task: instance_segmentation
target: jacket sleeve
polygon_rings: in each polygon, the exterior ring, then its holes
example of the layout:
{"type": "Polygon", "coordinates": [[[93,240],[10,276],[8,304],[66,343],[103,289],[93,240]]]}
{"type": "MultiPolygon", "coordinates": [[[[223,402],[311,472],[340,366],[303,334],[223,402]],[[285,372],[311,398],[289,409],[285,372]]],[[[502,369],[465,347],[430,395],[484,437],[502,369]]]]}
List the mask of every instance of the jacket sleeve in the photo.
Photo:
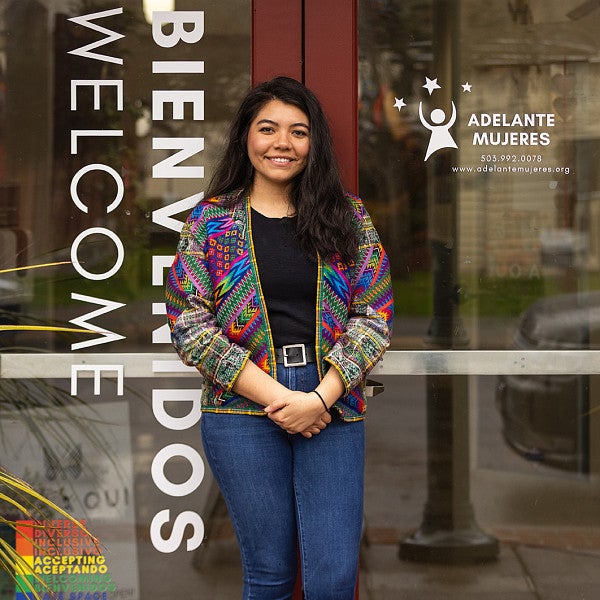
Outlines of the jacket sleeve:
{"type": "Polygon", "coordinates": [[[369,215],[360,203],[361,225],[359,239],[359,245],[352,284],[352,295],[346,328],[325,358],[339,373],[344,383],[346,394],[363,383],[367,375],[383,355],[391,340],[393,316],[393,296],[388,258],[369,215]]]}
{"type": "Polygon", "coordinates": [[[230,391],[249,357],[249,351],[231,342],[223,332],[216,319],[213,289],[204,250],[205,230],[202,221],[196,221],[190,218],[182,230],[175,258],[167,278],[166,291],[166,304],[168,320],[173,344],[182,361],[187,365],[196,367],[204,378],[226,391],[230,391]]]}

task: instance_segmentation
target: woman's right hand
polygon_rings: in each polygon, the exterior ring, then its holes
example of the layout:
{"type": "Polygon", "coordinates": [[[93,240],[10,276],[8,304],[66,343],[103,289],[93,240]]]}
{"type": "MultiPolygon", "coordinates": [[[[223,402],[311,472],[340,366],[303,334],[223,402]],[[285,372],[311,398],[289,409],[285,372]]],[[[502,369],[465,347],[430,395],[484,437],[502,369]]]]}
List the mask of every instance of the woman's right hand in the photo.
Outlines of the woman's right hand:
{"type": "Polygon", "coordinates": [[[331,417],[324,409],[318,396],[309,392],[291,391],[268,405],[265,410],[270,419],[290,434],[301,433],[307,437],[317,434],[330,423],[331,417]]]}
{"type": "Polygon", "coordinates": [[[324,411],[317,419],[314,424],[305,430],[300,433],[305,437],[309,438],[320,433],[332,420],[331,414],[324,411]]]}

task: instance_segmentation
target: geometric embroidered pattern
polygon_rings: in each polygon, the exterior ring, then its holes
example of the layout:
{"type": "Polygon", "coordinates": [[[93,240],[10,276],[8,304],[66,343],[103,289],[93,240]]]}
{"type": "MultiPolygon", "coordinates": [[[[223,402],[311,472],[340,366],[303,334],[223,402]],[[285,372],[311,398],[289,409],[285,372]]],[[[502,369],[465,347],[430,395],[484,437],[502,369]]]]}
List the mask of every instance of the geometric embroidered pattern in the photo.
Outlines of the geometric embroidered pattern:
{"type": "MultiPolygon", "coordinates": [[[[249,358],[266,372],[275,375],[274,350],[267,320],[263,317],[265,309],[252,245],[249,199],[245,198],[231,208],[222,204],[230,196],[202,201],[191,212],[182,231],[175,259],[168,275],[166,290],[167,315],[175,348],[185,363],[197,367],[204,378],[202,410],[216,412],[264,414],[262,407],[232,392],[233,383],[249,358]]],[[[333,406],[346,421],[363,419],[367,407],[362,385],[366,375],[381,357],[389,344],[393,317],[393,301],[388,260],[369,216],[358,197],[347,195],[355,211],[360,243],[357,255],[351,264],[344,263],[339,256],[327,262],[320,259],[316,304],[317,323],[316,334],[317,361],[321,376],[330,367],[336,368],[345,384],[347,393],[333,406]]]]}

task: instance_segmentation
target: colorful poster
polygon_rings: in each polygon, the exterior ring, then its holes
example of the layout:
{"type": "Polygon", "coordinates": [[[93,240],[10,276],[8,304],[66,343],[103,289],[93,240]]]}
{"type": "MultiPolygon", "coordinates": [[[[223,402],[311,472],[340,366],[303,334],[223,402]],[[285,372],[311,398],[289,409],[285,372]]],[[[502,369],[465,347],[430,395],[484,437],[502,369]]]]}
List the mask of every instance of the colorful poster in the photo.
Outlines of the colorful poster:
{"type": "Polygon", "coordinates": [[[17,574],[18,588],[16,592],[16,600],[33,600],[33,593],[24,593],[33,587],[43,599],[62,600],[107,600],[116,590],[116,586],[110,574],[105,555],[101,551],[101,546],[95,543],[75,524],[68,520],[46,520],[36,523],[30,520],[17,521],[16,550],[32,569],[34,574],[26,575],[17,574]]]}
{"type": "MultiPolygon", "coordinates": [[[[137,553],[135,531],[129,409],[126,402],[105,402],[91,406],[77,405],[28,410],[25,418],[2,418],[3,464],[12,472],[28,481],[33,487],[80,519],[99,541],[98,547],[76,526],[60,518],[49,517],[43,524],[47,525],[46,533],[34,527],[31,521],[19,521],[15,544],[18,553],[27,560],[58,600],[136,600],[139,596],[137,553]],[[36,423],[43,423],[43,435],[39,435],[42,430],[36,428],[36,423]]],[[[47,590],[38,582],[34,585],[43,598],[47,590]]],[[[16,591],[17,600],[32,597],[16,591]]],[[[15,597],[4,593],[1,600],[15,597]]]]}

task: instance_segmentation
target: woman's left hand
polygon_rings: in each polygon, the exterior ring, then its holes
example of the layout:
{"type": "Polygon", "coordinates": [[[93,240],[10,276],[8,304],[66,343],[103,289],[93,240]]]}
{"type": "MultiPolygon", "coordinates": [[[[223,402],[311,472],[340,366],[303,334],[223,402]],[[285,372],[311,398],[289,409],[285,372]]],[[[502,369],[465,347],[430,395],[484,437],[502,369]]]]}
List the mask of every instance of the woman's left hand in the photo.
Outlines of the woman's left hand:
{"type": "Polygon", "coordinates": [[[270,419],[291,434],[300,433],[306,437],[318,434],[331,420],[331,415],[323,410],[323,406],[319,398],[316,394],[294,391],[273,402],[264,409],[270,419]]]}

